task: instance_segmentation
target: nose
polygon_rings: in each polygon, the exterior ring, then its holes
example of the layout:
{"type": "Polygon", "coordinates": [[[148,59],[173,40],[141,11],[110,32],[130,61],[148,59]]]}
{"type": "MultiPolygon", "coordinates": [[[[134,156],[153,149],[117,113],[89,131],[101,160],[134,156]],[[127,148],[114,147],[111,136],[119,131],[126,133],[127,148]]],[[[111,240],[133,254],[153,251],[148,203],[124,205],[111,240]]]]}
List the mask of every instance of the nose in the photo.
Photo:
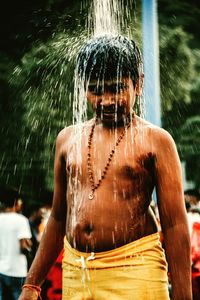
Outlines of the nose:
{"type": "Polygon", "coordinates": [[[109,106],[114,105],[116,104],[116,100],[115,96],[111,95],[107,93],[105,93],[102,97],[100,103],[101,106],[109,106]]]}

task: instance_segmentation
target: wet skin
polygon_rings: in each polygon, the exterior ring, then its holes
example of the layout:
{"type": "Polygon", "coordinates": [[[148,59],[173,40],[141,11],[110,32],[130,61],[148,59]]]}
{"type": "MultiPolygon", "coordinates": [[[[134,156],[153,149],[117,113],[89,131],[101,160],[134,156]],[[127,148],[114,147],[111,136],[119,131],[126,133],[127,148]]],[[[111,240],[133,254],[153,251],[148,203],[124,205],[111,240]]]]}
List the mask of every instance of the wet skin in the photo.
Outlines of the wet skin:
{"type": "MultiPolygon", "coordinates": [[[[149,207],[153,188],[155,184],[155,180],[154,169],[155,159],[149,135],[149,128],[141,119],[134,117],[132,121],[132,125],[127,132],[117,149],[105,178],[99,187],[95,192],[93,200],[87,199],[91,191],[91,184],[88,177],[87,170],[87,154],[88,150],[87,143],[94,119],[85,124],[83,131],[81,148],[82,162],[77,164],[76,153],[74,145],[76,138],[72,128],[68,139],[63,148],[63,153],[65,160],[67,183],[67,204],[68,208],[67,219],[67,237],[72,246],[81,251],[88,252],[92,251],[96,252],[109,250],[123,245],[142,237],[153,233],[157,231],[155,219],[149,207]],[[142,129],[138,129],[142,125],[142,129]]],[[[91,155],[92,167],[94,174],[95,183],[98,181],[104,168],[111,150],[112,150],[117,138],[124,129],[124,125],[123,121],[129,115],[134,99],[136,93],[131,80],[125,79],[117,86],[116,82],[106,82],[103,87],[93,85],[89,86],[88,99],[99,118],[95,128],[92,142],[91,155]],[[119,123],[116,124],[116,116],[119,123]]]]}
{"type": "MultiPolygon", "coordinates": [[[[99,252],[112,249],[120,246],[157,231],[154,219],[149,209],[152,191],[155,184],[154,169],[154,156],[152,152],[151,145],[145,137],[146,148],[138,135],[133,143],[129,145],[124,139],[118,147],[105,178],[99,187],[95,192],[93,200],[87,199],[91,191],[91,186],[87,172],[87,141],[90,130],[90,125],[85,131],[86,137],[82,143],[82,153],[83,161],[81,166],[76,163],[76,156],[71,153],[66,165],[66,171],[68,179],[67,200],[68,204],[67,227],[67,237],[70,243],[79,250],[88,252],[89,251],[99,252]],[[74,187],[78,176],[78,189],[74,187]],[[78,190],[74,196],[74,188],[78,190]]],[[[103,131],[99,124],[96,129],[94,134],[92,152],[93,169],[95,181],[96,182],[105,166],[110,151],[115,142],[113,134],[108,131],[103,131]]],[[[73,146],[68,143],[68,155],[72,150],[73,146]]],[[[129,129],[127,136],[127,140],[131,140],[131,133],[129,129]]]]}
{"type": "MultiPolygon", "coordinates": [[[[183,194],[181,171],[181,166],[175,144],[171,136],[163,129],[155,126],[138,117],[134,117],[131,125],[117,149],[105,178],[100,186],[95,192],[94,198],[90,201],[88,198],[91,188],[87,172],[87,143],[91,128],[94,123],[94,119],[83,124],[81,147],[76,150],[76,143],[78,139],[75,125],[61,130],[57,137],[54,165],[54,192],[52,210],[40,243],[36,257],[25,280],[27,284],[41,285],[55,260],[63,247],[63,239],[65,235],[73,247],[83,251],[93,252],[105,251],[125,244],[157,231],[156,224],[149,208],[153,187],[156,186],[157,200],[167,259],[171,276],[172,288],[172,299],[177,300],[192,300],[191,285],[191,259],[190,240],[183,194]]],[[[94,94],[94,90],[87,91],[88,100],[98,115],[98,121],[94,131],[91,152],[95,183],[100,176],[117,136],[124,130],[123,122],[130,113],[130,108],[134,104],[135,96],[140,94],[140,86],[139,82],[135,87],[125,80],[125,87],[118,93],[113,95],[109,81],[103,93],[94,94]],[[113,102],[117,104],[115,108],[119,122],[115,124],[115,114],[113,115],[113,102]]],[[[36,292],[24,288],[19,300],[28,300],[37,298],[36,292]]]]}

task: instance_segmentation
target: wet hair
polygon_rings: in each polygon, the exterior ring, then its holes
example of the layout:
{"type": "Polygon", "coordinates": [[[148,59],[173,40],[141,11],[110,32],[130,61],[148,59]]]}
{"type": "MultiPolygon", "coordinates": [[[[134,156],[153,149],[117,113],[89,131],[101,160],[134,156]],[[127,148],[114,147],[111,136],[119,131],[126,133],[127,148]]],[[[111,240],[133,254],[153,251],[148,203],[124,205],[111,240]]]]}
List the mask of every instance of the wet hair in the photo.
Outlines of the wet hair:
{"type": "Polygon", "coordinates": [[[139,49],[134,41],[130,40],[126,37],[120,35],[114,36],[105,35],[100,37],[94,38],[85,43],[78,53],[77,60],[77,69],[79,77],[87,82],[91,80],[97,80],[101,81],[108,80],[119,79],[123,77],[131,78],[134,86],[140,75],[142,68],[142,59],[141,54],[139,49]]]}

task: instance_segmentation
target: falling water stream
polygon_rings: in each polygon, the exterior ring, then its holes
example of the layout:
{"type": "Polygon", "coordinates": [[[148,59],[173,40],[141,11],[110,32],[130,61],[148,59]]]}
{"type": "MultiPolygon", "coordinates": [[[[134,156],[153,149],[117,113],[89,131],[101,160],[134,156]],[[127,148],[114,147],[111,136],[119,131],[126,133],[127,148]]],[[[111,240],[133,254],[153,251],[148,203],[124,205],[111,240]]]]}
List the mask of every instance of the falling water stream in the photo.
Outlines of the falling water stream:
{"type": "MultiPolygon", "coordinates": [[[[105,34],[110,35],[117,35],[122,32],[122,28],[124,16],[122,2],[115,0],[95,0],[91,2],[88,17],[88,21],[87,25],[88,25],[87,31],[90,38],[105,35],[105,34]]],[[[80,79],[77,68],[75,72],[74,98],[73,109],[73,124],[82,124],[87,118],[87,100],[85,96],[85,90],[84,83],[85,79],[84,76],[80,79]]],[[[87,64],[87,56],[85,59],[87,64]]]]}
{"type": "MultiPolygon", "coordinates": [[[[88,15],[87,30],[88,34],[88,38],[94,38],[102,36],[115,36],[123,34],[125,31],[125,35],[129,38],[131,38],[131,31],[129,27],[130,19],[131,21],[130,8],[128,5],[124,5],[124,1],[118,0],[93,0],[91,4],[88,15]]],[[[86,79],[83,74],[81,79],[78,70],[76,65],[74,80],[74,89],[73,112],[73,124],[78,124],[77,130],[80,134],[81,139],[81,127],[83,123],[87,120],[87,102],[85,88],[85,83],[86,79]]],[[[143,116],[144,112],[144,108],[143,101],[138,101],[137,108],[138,113],[143,116]]],[[[120,79],[120,66],[119,64],[117,78],[120,79]]],[[[85,58],[85,66],[87,63],[87,55],[85,58]]],[[[130,1],[129,5],[132,6],[132,1],[130,1]]],[[[80,159],[80,151],[78,151],[79,155],[80,159]]]]}
{"type": "Polygon", "coordinates": [[[108,33],[117,35],[117,34],[121,33],[122,24],[121,24],[123,19],[122,16],[124,16],[122,3],[119,2],[114,0],[96,0],[98,1],[93,1],[90,10],[88,18],[88,30],[94,37],[108,33]]]}
{"type": "MultiPolygon", "coordinates": [[[[69,187],[73,187],[74,194],[72,203],[73,203],[70,213],[68,227],[71,231],[71,236],[73,236],[73,232],[77,225],[80,221],[79,212],[85,200],[84,197],[88,197],[87,195],[83,196],[80,196],[81,184],[80,177],[83,171],[81,167],[83,160],[86,160],[85,156],[82,157],[83,150],[82,146],[88,138],[87,127],[87,111],[88,107],[86,95],[87,93],[88,80],[85,75],[88,57],[86,52],[85,55],[79,57],[75,71],[73,111],[73,121],[74,127],[73,136],[73,152],[76,153],[76,174],[75,178],[69,178],[69,187]],[[81,59],[85,59],[83,66],[84,71],[81,75],[78,66],[81,59]]],[[[92,47],[95,47],[95,42],[90,42],[97,38],[110,36],[111,38],[115,36],[122,35],[127,24],[126,36],[130,39],[131,35],[129,30],[127,21],[130,17],[128,8],[123,6],[123,1],[111,0],[94,0],[91,5],[88,17],[88,26],[87,30],[89,39],[88,43],[89,47],[88,53],[91,53],[92,47]]],[[[128,140],[127,135],[127,127],[125,130],[125,134],[124,138],[125,142],[124,153],[124,157],[126,157],[129,142],[133,145],[137,131],[131,123],[130,130],[132,139],[128,140]]],[[[118,186],[116,175],[113,173],[113,199],[117,199],[118,195],[117,184],[118,186]]],[[[101,160],[101,154],[96,144],[93,144],[94,150],[94,160],[97,161],[101,160]]],[[[103,170],[97,170],[93,164],[93,170],[96,180],[101,177],[103,170]]],[[[117,72],[117,84],[122,78],[120,64],[116,67],[117,72]]],[[[117,222],[112,232],[112,238],[113,244],[116,244],[115,240],[115,236],[117,228],[117,222]]],[[[142,107],[140,99],[137,99],[138,103],[136,108],[141,115],[142,107]]],[[[84,268],[82,280],[87,285],[88,276],[85,275],[85,270],[84,268]]],[[[118,138],[117,130],[114,131],[114,145],[118,138]]],[[[132,208],[128,202],[127,205],[131,216],[133,215],[132,208]]],[[[112,162],[114,166],[117,164],[117,157],[115,156],[112,162]]],[[[73,246],[76,247],[76,237],[73,241],[73,246]]],[[[70,166],[70,157],[67,162],[70,166]]],[[[124,190],[124,199],[127,192],[124,190]]],[[[104,234],[104,229],[102,229],[102,234],[104,234]]],[[[142,65],[140,71],[142,73],[142,65]]],[[[131,122],[132,120],[132,114],[131,116],[131,122]]]]}
{"type": "MultiPolygon", "coordinates": [[[[100,0],[96,1],[91,1],[91,5],[88,14],[87,26],[84,28],[78,27],[73,36],[66,28],[63,32],[54,33],[47,43],[37,43],[22,59],[21,63],[16,67],[10,80],[14,87],[18,84],[17,88],[21,93],[19,102],[23,110],[17,113],[22,117],[23,128],[19,140],[16,144],[15,152],[22,154],[16,159],[14,171],[14,175],[20,174],[21,186],[26,188],[26,178],[33,167],[39,163],[46,174],[43,185],[52,188],[53,169],[52,171],[53,155],[53,148],[55,137],[59,129],[70,124],[81,124],[87,120],[87,101],[85,97],[84,88],[77,75],[77,69],[73,75],[75,57],[80,48],[83,43],[93,37],[107,34],[116,35],[122,33],[129,37],[134,33],[132,24],[136,24],[136,18],[133,12],[133,6],[136,7],[135,1],[100,0]],[[36,136],[38,131],[41,136],[36,136]]],[[[5,154],[0,163],[1,171],[7,179],[5,180],[8,184],[12,176],[12,172],[7,172],[8,164],[5,154]]]]}

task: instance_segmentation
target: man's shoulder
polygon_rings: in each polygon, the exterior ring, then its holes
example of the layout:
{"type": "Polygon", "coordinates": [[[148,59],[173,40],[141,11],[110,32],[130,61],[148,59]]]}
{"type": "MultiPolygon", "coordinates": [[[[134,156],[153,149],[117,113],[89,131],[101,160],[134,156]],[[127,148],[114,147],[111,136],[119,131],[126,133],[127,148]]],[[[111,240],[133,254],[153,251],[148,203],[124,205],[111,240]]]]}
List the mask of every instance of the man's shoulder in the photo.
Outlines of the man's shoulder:
{"type": "Polygon", "coordinates": [[[144,130],[148,131],[149,137],[155,140],[155,141],[164,142],[172,142],[173,140],[172,136],[171,135],[168,131],[163,128],[152,123],[146,120],[139,117],[137,117],[137,119],[138,127],[142,129],[140,130],[144,130]]]}
{"type": "Polygon", "coordinates": [[[69,140],[72,135],[74,129],[73,126],[69,126],[64,128],[57,134],[56,141],[56,147],[61,149],[69,140]]]}
{"type": "Polygon", "coordinates": [[[175,145],[174,139],[173,138],[171,134],[166,130],[165,129],[154,125],[151,130],[152,130],[152,138],[154,139],[155,143],[158,147],[166,147],[171,145],[175,145]]]}
{"type": "Polygon", "coordinates": [[[79,133],[80,133],[86,129],[86,128],[90,127],[93,122],[93,119],[90,120],[80,124],[71,125],[64,128],[58,133],[57,138],[58,141],[63,142],[61,141],[65,142],[71,137],[73,137],[79,133]]]}
{"type": "Polygon", "coordinates": [[[57,136],[57,140],[61,140],[66,138],[66,137],[70,135],[73,130],[73,126],[74,127],[72,124],[71,126],[65,127],[61,130],[60,131],[57,136]]]}

